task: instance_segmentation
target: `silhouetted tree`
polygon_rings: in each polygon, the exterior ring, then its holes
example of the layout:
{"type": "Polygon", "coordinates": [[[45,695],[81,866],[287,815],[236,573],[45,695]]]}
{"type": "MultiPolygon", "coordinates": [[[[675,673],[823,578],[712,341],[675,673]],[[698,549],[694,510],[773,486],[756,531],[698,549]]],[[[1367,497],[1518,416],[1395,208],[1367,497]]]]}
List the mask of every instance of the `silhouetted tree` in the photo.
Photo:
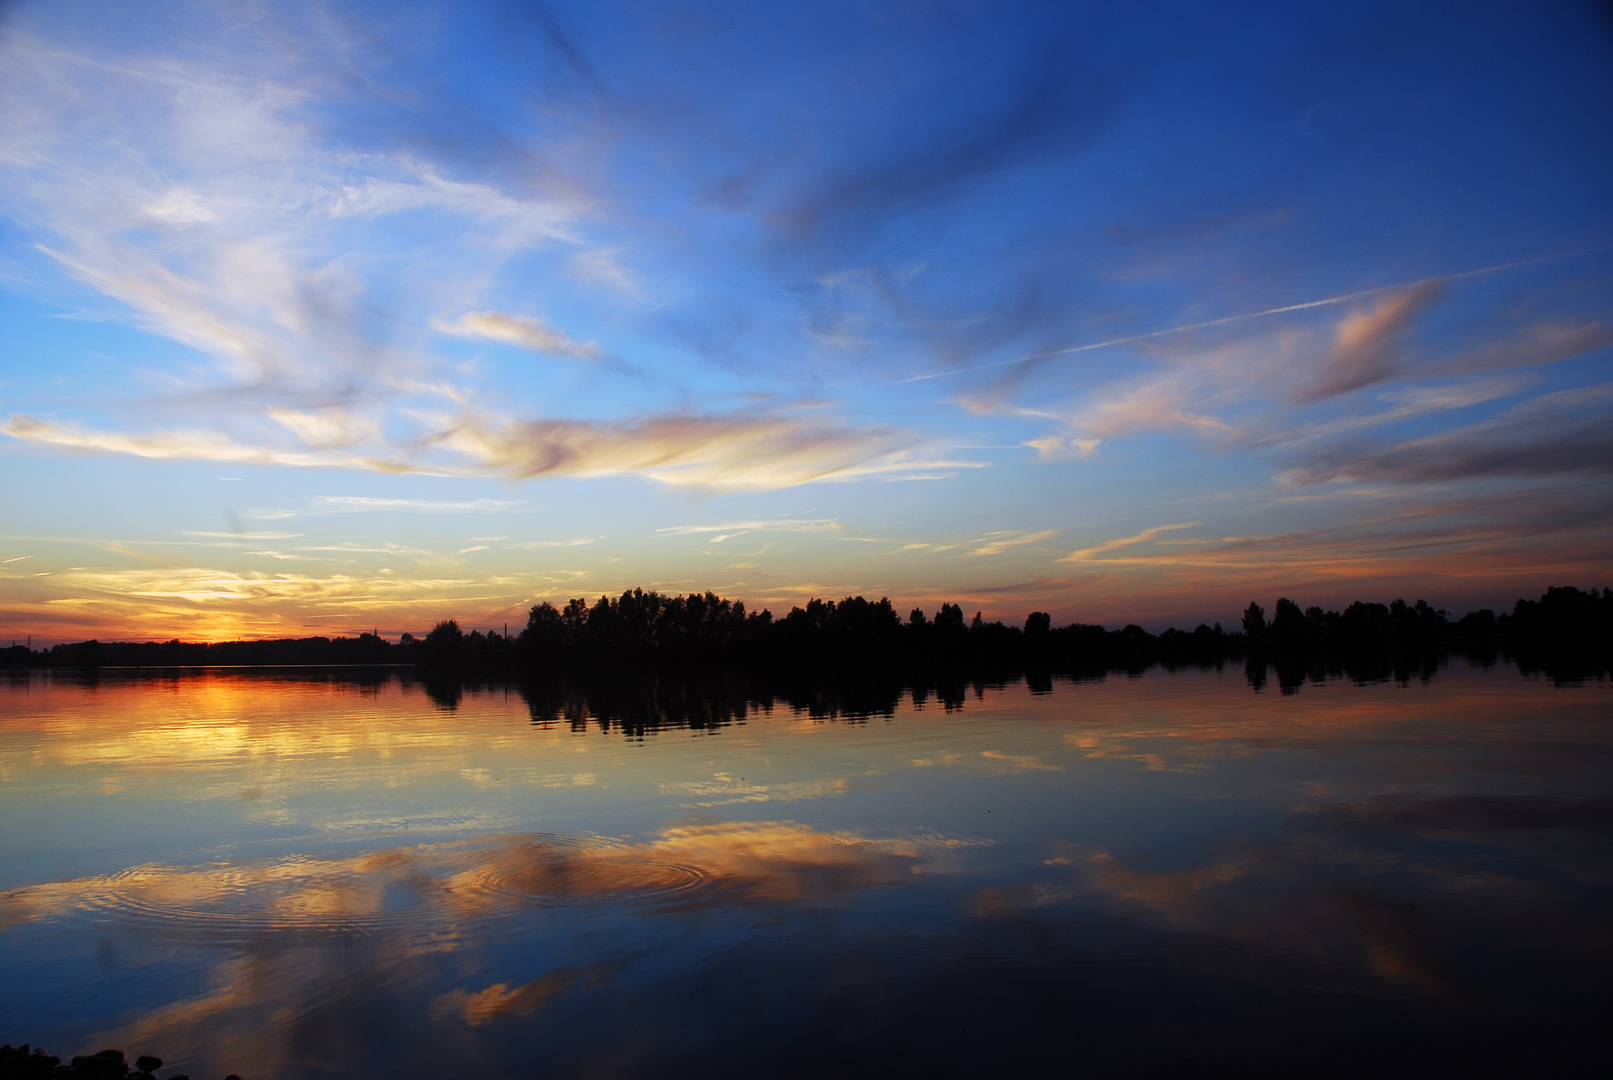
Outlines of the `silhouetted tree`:
{"type": "Polygon", "coordinates": [[[456,620],[448,619],[437,623],[424,639],[422,651],[422,658],[424,662],[435,665],[450,666],[460,662],[464,648],[464,636],[456,620]]]}
{"type": "MultiPolygon", "coordinates": [[[[1134,623],[1114,632],[1097,625],[1054,626],[1047,612],[1031,612],[1022,628],[986,620],[980,611],[966,622],[961,606],[945,602],[932,619],[914,608],[905,625],[888,598],[811,599],[779,619],[708,592],[674,596],[636,589],[592,601],[574,597],[560,610],[546,601],[531,608],[518,642],[494,632],[463,632],[453,619],[438,623],[422,641],[405,632],[394,646],[372,632],[356,636],[226,642],[76,642],[36,652],[23,645],[0,651],[4,666],[126,666],[425,663],[436,669],[505,669],[515,664],[554,671],[576,664],[731,662],[786,666],[804,662],[849,671],[875,668],[949,672],[959,680],[1027,665],[1039,671],[1101,675],[1106,670],[1141,670],[1157,659],[1168,665],[1221,663],[1228,654],[1248,650],[1250,684],[1263,685],[1272,663],[1284,693],[1295,692],[1309,678],[1426,678],[1443,649],[1454,646],[1485,663],[1502,651],[1530,670],[1543,668],[1557,680],[1607,670],[1613,660],[1613,591],[1554,586],[1537,600],[1519,600],[1510,613],[1477,611],[1456,622],[1426,602],[1352,603],[1340,613],[1279,598],[1271,624],[1256,601],[1242,613],[1243,637],[1200,623],[1191,633],[1169,628],[1156,637],[1134,623]],[[1276,644],[1282,653],[1259,657],[1276,644]]],[[[963,694],[962,681],[937,695],[963,694]]]]}
{"type": "Polygon", "coordinates": [[[1301,642],[1307,635],[1307,623],[1304,613],[1297,604],[1284,596],[1277,600],[1270,631],[1280,640],[1290,644],[1301,642]]]}

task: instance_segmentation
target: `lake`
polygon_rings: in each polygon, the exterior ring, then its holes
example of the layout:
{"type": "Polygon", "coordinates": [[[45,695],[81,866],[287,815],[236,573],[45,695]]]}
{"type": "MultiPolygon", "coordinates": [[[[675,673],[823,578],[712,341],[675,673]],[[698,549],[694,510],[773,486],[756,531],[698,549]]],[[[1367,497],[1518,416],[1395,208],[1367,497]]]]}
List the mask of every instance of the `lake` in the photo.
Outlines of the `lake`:
{"type": "Polygon", "coordinates": [[[111,1047],[168,1058],[161,1074],[246,1077],[1014,1075],[1421,1075],[1548,1072],[1605,1047],[1613,981],[1613,685],[1603,678],[1570,685],[1455,659],[1423,677],[1254,689],[1242,665],[1074,681],[1047,678],[933,688],[796,686],[778,693],[735,682],[602,679],[591,685],[424,684],[409,672],[263,669],[15,674],[0,687],[0,1041],[40,1043],[62,1057],[111,1047]]]}

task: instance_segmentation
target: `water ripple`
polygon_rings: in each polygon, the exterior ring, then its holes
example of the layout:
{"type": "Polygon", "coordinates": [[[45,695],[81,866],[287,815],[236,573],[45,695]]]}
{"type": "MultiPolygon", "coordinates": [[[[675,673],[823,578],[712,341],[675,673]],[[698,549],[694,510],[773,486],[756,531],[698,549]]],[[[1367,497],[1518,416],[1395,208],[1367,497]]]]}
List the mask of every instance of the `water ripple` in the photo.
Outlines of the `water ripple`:
{"type": "Polygon", "coordinates": [[[456,880],[456,890],[544,905],[569,906],[670,906],[691,900],[714,884],[713,874],[702,868],[656,857],[642,849],[620,843],[545,835],[502,844],[497,858],[456,880]]]}

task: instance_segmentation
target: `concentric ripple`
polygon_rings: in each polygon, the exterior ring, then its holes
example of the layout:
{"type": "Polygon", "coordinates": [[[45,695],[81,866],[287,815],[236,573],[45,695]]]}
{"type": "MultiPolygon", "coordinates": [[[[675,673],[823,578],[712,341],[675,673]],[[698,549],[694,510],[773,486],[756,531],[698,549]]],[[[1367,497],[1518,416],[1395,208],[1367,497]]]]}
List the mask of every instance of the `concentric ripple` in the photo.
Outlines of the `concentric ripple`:
{"type": "Polygon", "coordinates": [[[266,933],[357,935],[397,930],[419,933],[468,914],[489,915],[533,905],[588,908],[674,906],[694,899],[714,884],[713,873],[646,848],[619,841],[539,834],[430,847],[391,849],[348,857],[301,857],[182,866],[144,865],[104,877],[78,880],[71,888],[73,906],[99,914],[129,920],[162,932],[205,936],[214,941],[266,933]]]}
{"type": "Polygon", "coordinates": [[[373,855],[354,859],[294,858],[280,861],[219,864],[197,867],[141,866],[99,879],[97,888],[84,890],[79,897],[82,907],[181,932],[202,932],[213,938],[281,931],[292,931],[331,935],[363,933],[380,927],[418,920],[422,913],[417,879],[403,858],[373,855]]]}
{"type": "Polygon", "coordinates": [[[713,875],[701,868],[659,858],[644,849],[621,843],[542,835],[506,842],[497,849],[495,858],[460,878],[455,887],[531,903],[562,906],[673,906],[693,899],[714,883],[713,875]]]}

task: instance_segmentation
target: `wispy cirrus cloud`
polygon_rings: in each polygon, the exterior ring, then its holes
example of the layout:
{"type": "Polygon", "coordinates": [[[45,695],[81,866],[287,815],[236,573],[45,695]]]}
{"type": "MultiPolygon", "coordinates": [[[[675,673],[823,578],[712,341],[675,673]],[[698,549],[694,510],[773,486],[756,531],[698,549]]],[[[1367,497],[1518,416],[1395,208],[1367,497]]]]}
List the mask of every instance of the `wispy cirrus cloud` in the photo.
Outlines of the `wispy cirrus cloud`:
{"type": "Polygon", "coordinates": [[[580,538],[567,541],[525,541],[507,545],[509,550],[537,550],[553,548],[588,546],[598,542],[603,537],[590,537],[588,538],[580,538]]]}
{"type": "Polygon", "coordinates": [[[1343,298],[1350,310],[1327,323],[1276,327],[1204,349],[1191,342],[1154,352],[1145,374],[1101,385],[1068,404],[1040,404],[1021,413],[1060,420],[1063,430],[1024,442],[1048,460],[1098,457],[1099,449],[1148,432],[1186,435],[1219,452],[1260,452],[1287,483],[1350,477],[1418,485],[1471,475],[1538,477],[1598,473],[1604,452],[1596,430],[1606,409],[1598,392],[1538,390],[1553,377],[1535,369],[1585,356],[1613,344],[1613,331],[1600,320],[1542,319],[1490,329],[1485,344],[1429,344],[1412,353],[1405,344],[1416,323],[1461,280],[1507,270],[1501,266],[1343,298]],[[1510,401],[1508,415],[1533,417],[1530,421],[1488,420],[1476,424],[1463,412],[1510,401]]]}
{"type": "MultiPolygon", "coordinates": [[[[770,490],[818,482],[866,479],[926,479],[983,464],[924,451],[912,434],[889,428],[854,428],[815,415],[799,416],[739,414],[654,416],[620,424],[562,420],[501,422],[474,415],[446,418],[410,446],[377,446],[371,454],[347,445],[347,421],[299,414],[286,427],[317,441],[314,447],[294,448],[244,442],[222,432],[196,429],[138,434],[90,430],[16,414],[0,425],[0,433],[38,444],[167,460],[210,460],[252,464],[351,469],[397,474],[511,477],[637,475],[674,487],[716,490],[770,490]]],[[[367,427],[357,437],[374,437],[367,427]]]]}
{"type": "Polygon", "coordinates": [[[1064,563],[1098,562],[1102,556],[1115,551],[1154,541],[1163,533],[1201,526],[1203,522],[1197,521],[1151,527],[1136,534],[1108,541],[1072,552],[1058,561],[1064,563]]]}
{"type": "Polygon", "coordinates": [[[978,546],[971,549],[968,553],[973,556],[982,557],[996,556],[1016,547],[1038,544],[1060,535],[1060,530],[1048,529],[1025,533],[1007,531],[991,533],[981,539],[978,546]]]}
{"type": "Polygon", "coordinates": [[[1165,380],[1148,384],[1096,403],[1075,425],[1097,440],[1110,439],[1139,430],[1183,429],[1207,436],[1225,437],[1237,434],[1237,428],[1210,415],[1189,411],[1187,400],[1194,395],[1177,380],[1165,380]]]}
{"type": "Polygon", "coordinates": [[[1384,391],[1377,398],[1388,407],[1371,411],[1354,413],[1264,435],[1264,445],[1293,449],[1302,444],[1354,431],[1376,428],[1517,396],[1532,384],[1528,376],[1508,375],[1430,385],[1408,385],[1384,391]]]}
{"type": "MultiPolygon", "coordinates": [[[[430,352],[430,323],[401,313],[456,307],[471,310],[435,330],[578,359],[603,359],[605,350],[534,317],[470,305],[487,287],[489,269],[517,251],[557,247],[597,277],[609,277],[617,244],[588,259],[599,206],[584,186],[550,170],[518,188],[458,177],[414,150],[384,147],[358,151],[320,137],[327,60],[339,71],[346,41],[323,41],[306,62],[286,70],[244,54],[106,58],[92,51],[56,48],[20,32],[4,42],[7,152],[0,159],[7,190],[56,263],[126,308],[137,325],[197,350],[213,362],[170,377],[174,400],[208,394],[205,414],[162,431],[16,414],[0,430],[36,444],[165,460],[195,460],[452,476],[642,476],[670,486],[711,490],[767,490],[825,480],[940,477],[978,464],[931,451],[918,436],[884,425],[852,426],[815,413],[660,413],[622,420],[521,417],[518,397],[497,421],[472,408],[477,394],[430,352]],[[447,397],[458,411],[442,417],[421,400],[447,397]],[[58,95],[30,92],[38,84],[71,89],[58,95]]],[[[243,34],[275,33],[272,20],[243,34]]]]}
{"type": "Polygon", "coordinates": [[[306,445],[320,449],[352,446],[363,443],[376,441],[381,436],[379,426],[372,418],[341,407],[297,410],[275,407],[266,410],[266,415],[296,436],[306,445]]]}
{"type": "Polygon", "coordinates": [[[498,500],[485,498],[457,501],[447,501],[351,496],[316,496],[314,512],[352,513],[357,512],[395,512],[451,513],[484,512],[509,510],[522,505],[523,500],[498,500]]]}
{"type": "MultiPolygon", "coordinates": [[[[560,187],[541,194],[515,195],[489,183],[444,178],[436,165],[403,152],[355,152],[317,138],[321,47],[287,71],[227,50],[214,58],[102,56],[13,34],[4,41],[6,119],[0,123],[10,152],[0,158],[14,213],[43,236],[39,247],[75,276],[128,307],[137,324],[210,355],[230,382],[282,391],[354,392],[353,380],[374,381],[381,367],[418,367],[422,358],[375,323],[374,292],[415,292],[408,275],[418,257],[356,264],[391,247],[378,222],[401,215],[430,215],[463,228],[457,244],[493,260],[503,251],[544,244],[577,245],[567,226],[585,213],[586,203],[560,187]],[[29,86],[54,85],[57,94],[31,93],[29,86]]],[[[438,296],[472,289],[481,270],[457,264],[446,278],[439,258],[431,276],[438,296]]],[[[318,44],[339,52],[347,43],[327,40],[318,44]]]]}
{"type": "Polygon", "coordinates": [[[468,312],[453,322],[435,322],[433,328],[457,336],[495,341],[540,353],[592,360],[600,357],[601,351],[594,342],[577,342],[539,318],[491,311],[468,312]]]}
{"type": "Polygon", "coordinates": [[[126,454],[143,458],[167,460],[207,460],[260,465],[282,465],[307,468],[351,468],[390,473],[422,471],[397,458],[369,457],[346,451],[289,449],[243,443],[220,431],[193,429],[133,434],[88,430],[73,424],[61,424],[24,415],[13,415],[0,426],[0,433],[28,442],[84,451],[126,454]]]}
{"type": "Polygon", "coordinates": [[[844,531],[845,525],[834,519],[805,519],[779,518],[732,521],[711,525],[693,525],[661,527],[654,531],[659,535],[698,535],[717,534],[726,539],[752,531],[774,531],[820,533],[844,531]]]}
{"type": "Polygon", "coordinates": [[[1464,374],[1552,364],[1572,359],[1613,344],[1613,325],[1597,320],[1539,319],[1478,345],[1472,345],[1428,367],[1433,374],[1464,374]]]}
{"type": "Polygon", "coordinates": [[[430,441],[480,464],[485,470],[515,477],[640,475],[671,486],[720,490],[773,490],[807,483],[871,478],[918,479],[978,466],[982,463],[925,453],[910,434],[889,428],[857,428],[835,424],[817,415],[681,414],[617,424],[554,420],[497,422],[474,416],[464,416],[430,441]]]}
{"type": "Polygon", "coordinates": [[[1613,383],[1542,395],[1510,410],[1498,418],[1444,432],[1385,445],[1341,441],[1312,450],[1284,475],[1294,483],[1315,483],[1339,479],[1389,481],[1407,484],[1455,481],[1491,477],[1564,477],[1578,475],[1613,475],[1613,383]]]}
{"type": "MultiPolygon", "coordinates": [[[[444,482],[364,479],[364,472],[484,479],[638,477],[666,489],[623,511],[619,484],[567,483],[569,524],[540,545],[611,532],[627,584],[698,577],[785,536],[733,540],[785,506],[848,526],[812,573],[816,587],[1003,590],[1055,578],[1067,597],[1108,576],[1261,574],[1261,544],[1299,573],[1326,552],[1282,539],[1361,509],[1327,501],[1354,479],[1395,492],[1471,481],[1491,493],[1552,486],[1585,502],[1607,490],[1600,404],[1553,404],[1548,395],[1598,381],[1612,340],[1606,248],[1608,209],[1585,170],[1609,95],[1570,96],[1471,59],[1495,20],[1467,35],[1418,39],[1417,80],[1447,88],[1413,126],[1394,107],[1404,63],[1337,59],[1348,16],[1260,19],[1208,7],[1162,37],[1127,9],[1069,5],[1014,19],[988,7],[945,7],[895,33],[881,8],[803,8],[787,20],[739,7],[698,28],[635,11],[544,12],[470,0],[443,35],[439,10],[295,0],[253,8],[164,0],[153,10],[62,0],[8,8],[0,41],[0,269],[26,310],[4,346],[5,434],[52,452],[64,475],[114,471],[69,451],[279,467],[284,504],[332,543],[385,549],[390,514],[483,513],[444,482]],[[894,498],[820,486],[811,504],[741,497],[811,482],[948,478],[989,461],[992,478],[894,498]],[[689,520],[677,492],[711,495],[713,528],[645,554],[623,532],[623,512],[657,525],[689,520]],[[1327,100],[1336,129],[1294,141],[1290,117],[1246,108],[1251,86],[1267,100],[1327,100]],[[1051,567],[1069,548],[1141,531],[1162,516],[1211,520],[1205,531],[1168,532],[1051,567]],[[437,507],[319,505],[316,490],[429,495],[437,507]],[[1279,76],[1238,51],[1258,39],[1295,62],[1279,76]],[[1182,71],[1241,71],[1237,93],[1205,78],[1183,99],[1182,71]],[[1159,146],[1191,153],[1191,166],[1160,168],[1159,146]],[[291,468],[348,470],[344,480],[286,476],[291,468]]],[[[409,529],[444,562],[479,540],[415,520],[409,529]]],[[[1391,531],[1356,550],[1339,534],[1341,566],[1395,563],[1391,531]]],[[[768,561],[746,590],[808,588],[789,568],[768,561]]],[[[1519,21],[1574,34],[1567,8],[1519,21]]],[[[251,542],[267,558],[316,557],[288,544],[251,542]]],[[[581,563],[594,552],[554,549],[525,561],[581,563]]],[[[207,470],[148,468],[176,485],[207,470]]],[[[226,504],[269,475],[219,490],[226,504]]]]}
{"type": "Polygon", "coordinates": [[[231,539],[242,542],[288,539],[293,539],[303,535],[298,533],[260,531],[254,532],[226,532],[191,530],[185,530],[183,535],[208,538],[231,539]]]}
{"type": "Polygon", "coordinates": [[[1367,310],[1352,312],[1337,324],[1333,347],[1316,373],[1295,393],[1299,402],[1314,402],[1356,390],[1392,377],[1403,362],[1401,352],[1402,340],[1419,314],[1439,299],[1444,293],[1444,283],[1434,279],[1387,298],[1367,310]]]}

